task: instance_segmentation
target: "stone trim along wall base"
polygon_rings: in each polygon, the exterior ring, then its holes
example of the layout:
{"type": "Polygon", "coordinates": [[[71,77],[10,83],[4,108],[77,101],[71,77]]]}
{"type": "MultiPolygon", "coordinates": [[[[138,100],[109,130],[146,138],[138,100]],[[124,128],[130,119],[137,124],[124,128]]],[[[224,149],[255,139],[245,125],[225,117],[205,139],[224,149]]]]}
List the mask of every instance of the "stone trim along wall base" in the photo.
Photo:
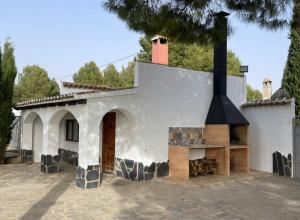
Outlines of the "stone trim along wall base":
{"type": "Polygon", "coordinates": [[[86,168],[88,169],[85,169],[79,166],[77,167],[76,184],[79,187],[83,189],[87,189],[98,188],[100,185],[100,179],[101,181],[100,174],[100,166],[98,165],[90,165],[86,168]]]}
{"type": "Polygon", "coordinates": [[[22,162],[29,164],[33,163],[33,152],[32,150],[22,149],[21,154],[21,158],[22,162]]]}
{"type": "Polygon", "coordinates": [[[79,153],[75,152],[61,148],[59,148],[58,151],[60,161],[63,161],[75,166],[78,166],[78,154],[79,153]]]}
{"type": "Polygon", "coordinates": [[[152,162],[150,166],[145,166],[140,162],[136,162],[132,160],[127,159],[115,158],[115,165],[114,167],[115,171],[115,175],[122,178],[132,181],[141,181],[150,180],[154,178],[162,177],[170,175],[169,174],[169,166],[168,162],[164,162],[158,163],[152,162]]]}
{"type": "Polygon", "coordinates": [[[41,172],[43,172],[49,174],[59,172],[59,168],[58,164],[59,160],[59,155],[51,156],[53,155],[41,155],[41,172]]]}

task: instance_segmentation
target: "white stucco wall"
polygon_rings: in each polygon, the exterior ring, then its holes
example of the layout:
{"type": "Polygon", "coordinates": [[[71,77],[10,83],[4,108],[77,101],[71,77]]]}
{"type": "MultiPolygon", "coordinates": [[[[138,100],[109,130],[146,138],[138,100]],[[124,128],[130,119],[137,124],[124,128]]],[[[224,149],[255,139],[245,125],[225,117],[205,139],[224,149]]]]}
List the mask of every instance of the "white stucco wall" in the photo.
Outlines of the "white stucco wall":
{"type": "MultiPolygon", "coordinates": [[[[52,124],[44,127],[44,136],[47,137],[43,144],[43,151],[48,153],[55,154],[59,145],[59,124],[66,111],[70,111],[75,117],[79,123],[80,129],[78,149],[79,155],[79,165],[85,167],[99,163],[99,155],[101,155],[101,122],[104,115],[110,111],[117,111],[116,156],[125,159],[130,159],[141,162],[145,165],[149,165],[153,162],[162,162],[168,160],[168,127],[204,127],[207,114],[213,94],[213,74],[209,73],[189,70],[161,65],[142,63],[137,63],[135,70],[135,88],[127,90],[76,95],[75,98],[82,99],[87,99],[87,104],[72,106],[42,108],[35,110],[40,114],[44,124],[52,124]]],[[[232,100],[234,104],[238,107],[246,101],[246,78],[234,77],[229,76],[228,79],[228,95],[232,100]]]]}
{"type": "MultiPolygon", "coordinates": [[[[152,162],[168,161],[168,127],[204,127],[206,117],[210,104],[212,96],[213,80],[213,75],[210,73],[201,72],[166,66],[142,63],[138,63],[136,67],[137,75],[135,82],[136,89],[120,92],[100,93],[88,94],[80,96],[88,98],[88,113],[90,117],[89,129],[96,130],[100,128],[96,122],[100,123],[105,113],[112,110],[117,109],[125,114],[131,120],[132,128],[127,130],[124,135],[117,130],[116,147],[116,157],[137,160],[144,163],[144,165],[148,165],[152,162]],[[130,144],[122,144],[118,141],[121,140],[130,144]]],[[[245,78],[235,77],[228,77],[228,93],[233,102],[239,107],[246,99],[246,87],[245,78]]],[[[89,138],[89,146],[94,145],[91,149],[101,145],[99,137],[96,135],[89,138]]],[[[99,152],[101,155],[101,147],[99,152]]]]}
{"type": "Polygon", "coordinates": [[[59,127],[59,148],[61,148],[75,152],[78,152],[79,143],[77,142],[67,141],[66,138],[66,120],[75,119],[73,115],[72,114],[68,112],[65,116],[61,119],[59,127]]]}
{"type": "Polygon", "coordinates": [[[33,124],[33,144],[32,148],[33,152],[33,162],[40,162],[41,160],[42,149],[43,143],[43,125],[41,120],[40,117],[36,117],[33,124]]]}
{"type": "Polygon", "coordinates": [[[292,121],[295,116],[295,106],[293,100],[291,104],[271,106],[267,106],[247,107],[243,108],[244,115],[250,123],[249,128],[249,136],[250,158],[250,168],[255,170],[272,173],[273,171],[273,161],[272,156],[275,151],[279,151],[286,156],[293,153],[293,130],[292,121]]]}

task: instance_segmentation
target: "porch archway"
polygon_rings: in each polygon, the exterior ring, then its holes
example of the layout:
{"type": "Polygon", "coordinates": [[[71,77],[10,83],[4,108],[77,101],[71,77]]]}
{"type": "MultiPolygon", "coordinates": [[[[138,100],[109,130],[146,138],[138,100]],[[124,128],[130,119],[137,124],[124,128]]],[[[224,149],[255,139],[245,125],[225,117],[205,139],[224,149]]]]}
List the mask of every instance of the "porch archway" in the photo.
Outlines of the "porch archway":
{"type": "Polygon", "coordinates": [[[51,155],[58,155],[60,160],[68,163],[77,167],[78,163],[78,158],[79,134],[79,123],[77,119],[71,111],[65,110],[59,110],[55,112],[49,121],[48,128],[48,147],[47,152],[51,155]]]}
{"type": "Polygon", "coordinates": [[[42,119],[38,113],[36,112],[32,112],[28,114],[24,120],[23,125],[23,158],[29,162],[41,162],[41,157],[43,149],[43,123],[42,119]]]}

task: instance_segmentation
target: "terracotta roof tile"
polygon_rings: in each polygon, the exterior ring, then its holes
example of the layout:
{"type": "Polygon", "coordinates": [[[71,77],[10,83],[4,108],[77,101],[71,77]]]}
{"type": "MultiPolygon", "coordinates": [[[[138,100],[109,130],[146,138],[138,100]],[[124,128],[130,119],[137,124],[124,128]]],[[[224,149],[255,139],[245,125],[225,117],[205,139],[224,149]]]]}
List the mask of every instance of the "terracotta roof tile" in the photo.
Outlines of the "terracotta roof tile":
{"type": "Polygon", "coordinates": [[[248,107],[265,106],[270,106],[283,105],[291,103],[291,100],[293,99],[277,99],[275,100],[259,100],[251,102],[244,103],[241,107],[243,108],[248,107]]]}
{"type": "Polygon", "coordinates": [[[44,104],[55,103],[63,101],[67,101],[74,100],[74,94],[66,94],[64,95],[55,96],[49,97],[41,97],[43,98],[32,99],[25,101],[17,103],[15,107],[17,108],[15,109],[19,109],[26,106],[33,106],[37,104],[44,104]]]}
{"type": "Polygon", "coordinates": [[[80,83],[66,82],[62,82],[64,87],[71,88],[87,89],[96,90],[103,90],[107,91],[108,90],[112,90],[112,88],[108,86],[104,85],[98,85],[84,84],[80,83]]]}

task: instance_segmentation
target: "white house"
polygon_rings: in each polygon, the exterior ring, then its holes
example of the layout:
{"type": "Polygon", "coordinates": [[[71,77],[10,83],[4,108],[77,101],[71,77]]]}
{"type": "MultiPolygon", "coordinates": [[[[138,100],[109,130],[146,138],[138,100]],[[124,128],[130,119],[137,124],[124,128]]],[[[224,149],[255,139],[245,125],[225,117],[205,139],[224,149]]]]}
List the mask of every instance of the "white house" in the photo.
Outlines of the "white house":
{"type": "MultiPolygon", "coordinates": [[[[190,171],[181,169],[181,162],[176,163],[176,156],[188,162],[182,166],[187,167],[189,159],[198,159],[207,156],[217,160],[220,174],[230,176],[230,170],[249,171],[248,129],[247,113],[250,117],[250,133],[252,120],[256,123],[263,123],[262,118],[256,118],[251,109],[247,110],[244,104],[246,119],[239,110],[246,101],[246,77],[226,76],[226,69],[227,43],[226,39],[215,47],[214,61],[214,73],[196,71],[168,66],[168,42],[164,37],[158,36],[152,39],[152,63],[137,62],[135,66],[134,87],[126,89],[113,89],[103,86],[94,86],[62,82],[60,96],[27,101],[18,104],[16,108],[22,110],[22,148],[24,157],[35,162],[41,162],[41,172],[52,173],[60,170],[58,161],[62,160],[77,166],[76,185],[82,188],[95,188],[100,185],[102,172],[108,172],[113,173],[117,176],[133,181],[147,180],[168,175],[179,171],[185,174],[190,171]],[[178,154],[178,149],[190,153],[188,158],[183,158],[184,154],[178,154]]],[[[255,148],[257,157],[262,157],[259,153],[259,148],[255,148]]],[[[289,141],[286,149],[292,149],[289,141]]]]}
{"type": "MultiPolygon", "coordinates": [[[[169,127],[205,127],[205,122],[213,95],[213,74],[168,66],[159,64],[160,60],[158,57],[157,64],[137,62],[135,68],[134,87],[129,89],[111,89],[107,87],[82,85],[74,83],[62,83],[62,95],[55,97],[51,97],[28,101],[18,104],[17,108],[22,110],[22,147],[24,155],[36,162],[41,162],[41,171],[48,173],[59,171],[58,162],[59,158],[78,166],[77,171],[77,185],[83,188],[93,188],[99,185],[99,170],[106,171],[112,171],[117,175],[132,180],[141,180],[168,175],[168,147],[169,127]]],[[[246,78],[230,76],[227,78],[228,88],[228,95],[238,109],[246,101],[246,78]]],[[[167,57],[165,43],[160,44],[155,38],[153,42],[154,46],[162,46],[156,53],[164,53],[167,57]]]]}

